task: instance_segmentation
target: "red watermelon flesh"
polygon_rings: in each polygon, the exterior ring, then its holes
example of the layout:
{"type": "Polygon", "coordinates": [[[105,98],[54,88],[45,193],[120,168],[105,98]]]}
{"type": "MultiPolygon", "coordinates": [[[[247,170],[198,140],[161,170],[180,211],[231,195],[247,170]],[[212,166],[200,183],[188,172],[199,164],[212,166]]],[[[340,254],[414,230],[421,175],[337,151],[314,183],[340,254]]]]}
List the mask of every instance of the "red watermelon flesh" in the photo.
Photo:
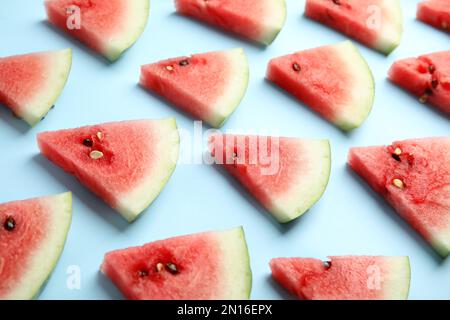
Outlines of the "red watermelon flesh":
{"type": "Polygon", "coordinates": [[[104,274],[108,276],[128,299],[141,300],[211,300],[248,299],[250,295],[252,278],[247,247],[242,227],[230,230],[218,232],[210,232],[177,237],[150,243],[143,246],[113,251],[106,254],[101,269],[104,274]]]}
{"type": "Polygon", "coordinates": [[[409,290],[410,278],[410,267],[408,257],[355,256],[341,256],[339,257],[330,257],[328,261],[310,258],[277,258],[270,261],[273,278],[289,291],[301,299],[312,300],[400,300],[407,299],[409,290]]]}
{"type": "Polygon", "coordinates": [[[348,0],[306,0],[305,15],[310,18],[322,23],[355,39],[362,43],[383,53],[388,54],[392,52],[400,43],[402,34],[402,14],[399,0],[360,0],[356,1],[348,0]]]}
{"type": "Polygon", "coordinates": [[[71,221],[72,203],[71,192],[63,194],[0,204],[0,300],[7,299],[31,299],[37,295],[56,264],[63,249],[66,238],[71,221]]]}
{"type": "Polygon", "coordinates": [[[212,159],[216,164],[221,165],[233,176],[281,223],[285,223],[295,219],[302,215],[320,199],[326,188],[330,174],[331,160],[330,146],[328,140],[306,140],[294,138],[254,136],[214,135],[210,137],[210,147],[212,159]]]}
{"type": "Polygon", "coordinates": [[[72,53],[71,49],[58,51],[33,53],[0,58],[0,103],[10,108],[16,116],[20,117],[31,126],[39,122],[46,114],[53,105],[61,93],[66,83],[71,68],[72,58],[72,53]]]}
{"type": "Polygon", "coordinates": [[[428,0],[422,2],[418,4],[417,13],[417,18],[423,22],[428,24],[438,29],[445,31],[450,32],[450,0],[428,0]]]}
{"type": "Polygon", "coordinates": [[[132,221],[149,206],[162,190],[175,168],[178,156],[179,140],[175,119],[163,120],[140,120],[109,123],[83,127],[79,128],[42,133],[38,135],[38,143],[42,154],[57,165],[73,175],[80,181],[125,217],[128,221],[132,221]]]}
{"type": "Polygon", "coordinates": [[[45,0],[45,5],[47,13],[48,19],[52,24],[63,30],[112,61],[118,59],[122,53],[134,44],[144,30],[148,19],[149,11],[149,0],[45,0]]]}
{"type": "Polygon", "coordinates": [[[369,67],[354,45],[349,40],[334,45],[330,45],[298,52],[293,54],[272,59],[268,65],[267,78],[296,97],[322,116],[343,130],[349,130],[359,127],[369,115],[374,101],[374,81],[369,67]]]}
{"type": "Polygon", "coordinates": [[[247,89],[249,73],[248,61],[242,49],[230,50],[193,55],[189,57],[182,57],[170,59],[142,66],[140,84],[147,89],[164,97],[182,110],[190,114],[197,119],[203,120],[213,127],[221,127],[239,105],[247,89]]]}
{"type": "Polygon", "coordinates": [[[285,0],[248,0],[244,1],[226,0],[204,1],[206,0],[175,0],[176,10],[181,14],[186,15],[220,28],[237,34],[254,41],[267,45],[271,44],[283,27],[286,17],[286,7],[285,0]]]}
{"type": "Polygon", "coordinates": [[[357,173],[378,193],[384,197],[405,220],[431,244],[440,255],[447,256],[450,251],[450,138],[426,138],[428,139],[408,140],[396,142],[389,146],[358,148],[351,149],[349,153],[349,166],[357,173]]]}
{"type": "Polygon", "coordinates": [[[445,113],[450,114],[450,51],[444,51],[425,55],[415,58],[410,58],[397,61],[392,66],[389,72],[389,79],[396,84],[420,98],[420,102],[424,103],[428,102],[437,107],[445,113]]]}

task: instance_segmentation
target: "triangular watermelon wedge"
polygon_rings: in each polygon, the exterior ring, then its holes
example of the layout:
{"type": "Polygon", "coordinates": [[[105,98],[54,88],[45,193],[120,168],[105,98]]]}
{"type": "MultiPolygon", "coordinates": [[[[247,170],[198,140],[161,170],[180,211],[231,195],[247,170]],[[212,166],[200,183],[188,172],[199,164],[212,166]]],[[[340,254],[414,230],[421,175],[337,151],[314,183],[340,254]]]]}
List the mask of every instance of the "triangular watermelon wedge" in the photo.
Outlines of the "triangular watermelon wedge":
{"type": "Polygon", "coordinates": [[[69,173],[73,174],[79,181],[95,193],[130,222],[137,218],[154,200],[162,190],[173,172],[178,158],[179,144],[179,137],[175,119],[165,119],[163,120],[140,120],[108,123],[72,129],[40,133],[37,138],[40,150],[43,155],[69,173]]]}
{"type": "Polygon", "coordinates": [[[329,142],[325,140],[306,140],[295,138],[255,136],[212,135],[210,139],[210,149],[213,162],[222,166],[244,186],[280,223],[290,222],[303,214],[320,199],[326,188],[329,179],[331,166],[331,154],[329,142]]]}
{"type": "Polygon", "coordinates": [[[348,162],[351,168],[363,178],[373,189],[387,200],[402,217],[430,243],[441,256],[446,257],[450,252],[450,138],[444,137],[401,141],[395,142],[389,146],[354,148],[350,150],[348,162]]]}
{"type": "Polygon", "coordinates": [[[271,44],[277,36],[283,27],[286,19],[286,5],[285,0],[247,0],[243,1],[229,0],[210,1],[200,0],[175,0],[176,9],[178,13],[197,19],[201,21],[265,45],[271,44]]]}
{"type": "Polygon", "coordinates": [[[27,300],[36,297],[53,270],[62,252],[71,222],[72,212],[72,197],[70,192],[63,194],[0,204],[0,299],[27,300]]]}
{"type": "Polygon", "coordinates": [[[125,51],[135,43],[144,30],[149,16],[149,0],[45,0],[45,5],[49,22],[56,26],[82,42],[95,51],[101,54],[111,61],[117,60],[122,54],[125,51]]]}
{"type": "Polygon", "coordinates": [[[410,266],[408,257],[357,256],[341,256],[337,257],[331,257],[326,261],[310,258],[277,258],[270,261],[273,278],[289,291],[301,299],[310,300],[403,300],[408,298],[410,282],[410,266]]]}
{"type": "Polygon", "coordinates": [[[450,116],[450,50],[419,56],[421,57],[403,59],[398,61],[393,64],[389,71],[389,79],[396,84],[418,97],[421,103],[429,103],[435,106],[450,116]]]}
{"type": "Polygon", "coordinates": [[[70,72],[72,61],[72,53],[71,48],[59,51],[43,52],[0,58],[0,103],[10,108],[16,116],[20,117],[32,127],[41,120],[55,103],[57,99],[60,95],[65,85],[70,72]]]}
{"type": "Polygon", "coordinates": [[[267,78],[303,102],[323,117],[343,130],[347,131],[359,127],[366,119],[371,111],[374,100],[375,85],[370,68],[355,46],[349,40],[338,44],[319,47],[272,59],[268,65],[267,78]]]}
{"type": "Polygon", "coordinates": [[[108,276],[128,299],[141,300],[222,300],[249,299],[252,283],[252,277],[248,252],[243,229],[236,228],[230,230],[214,232],[209,232],[176,237],[147,244],[143,246],[113,251],[106,254],[101,269],[104,274],[108,276]]]}
{"type": "Polygon", "coordinates": [[[450,3],[446,0],[426,0],[418,4],[417,11],[417,19],[434,27],[443,31],[450,32],[450,3]]]}
{"type": "Polygon", "coordinates": [[[165,98],[179,108],[196,118],[204,121],[213,127],[217,128],[223,125],[228,118],[238,106],[243,98],[248,87],[249,69],[247,59],[243,50],[239,48],[230,50],[198,54],[187,57],[174,58],[142,66],[140,84],[149,90],[165,98]]]}
{"type": "Polygon", "coordinates": [[[350,37],[355,39],[369,47],[379,51],[385,54],[390,54],[400,43],[403,30],[401,5],[399,0],[306,0],[305,15],[310,18],[326,25],[350,37]]]}

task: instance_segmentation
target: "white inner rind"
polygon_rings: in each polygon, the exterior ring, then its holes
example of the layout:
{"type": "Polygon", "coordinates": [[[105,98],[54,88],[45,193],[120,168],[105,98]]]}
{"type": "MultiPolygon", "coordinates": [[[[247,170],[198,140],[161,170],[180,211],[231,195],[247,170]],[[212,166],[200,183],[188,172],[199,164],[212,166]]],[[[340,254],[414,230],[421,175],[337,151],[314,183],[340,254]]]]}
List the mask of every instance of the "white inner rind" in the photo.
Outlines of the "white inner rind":
{"type": "Polygon", "coordinates": [[[383,14],[381,24],[381,30],[376,46],[378,49],[387,54],[391,53],[396,47],[400,44],[403,31],[403,17],[400,2],[399,0],[382,0],[381,3],[382,7],[381,9],[383,14]]]}
{"type": "Polygon", "coordinates": [[[252,283],[252,275],[250,267],[250,259],[246,242],[243,227],[233,229],[214,233],[214,237],[217,239],[221,249],[221,257],[223,281],[220,284],[222,288],[220,291],[221,292],[217,299],[224,300],[244,300],[250,298],[252,283]]]}
{"type": "Polygon", "coordinates": [[[382,298],[386,300],[406,300],[408,297],[410,285],[410,281],[411,275],[409,257],[385,257],[384,260],[386,262],[387,270],[385,277],[383,280],[384,293],[382,298]]]}
{"type": "Polygon", "coordinates": [[[330,145],[328,140],[304,140],[298,139],[299,148],[304,152],[300,155],[303,159],[304,163],[307,163],[307,168],[301,168],[297,173],[297,177],[289,177],[293,182],[293,186],[286,192],[271,198],[272,204],[271,212],[280,223],[285,223],[297,218],[303,214],[319,200],[325,191],[326,187],[328,183],[331,169],[331,152],[330,145]]]}
{"type": "Polygon", "coordinates": [[[130,222],[136,219],[138,215],[144,211],[155,199],[160,193],[172,174],[176,166],[178,160],[179,150],[179,135],[175,119],[171,118],[162,120],[154,121],[150,121],[149,126],[153,135],[156,131],[159,135],[153,140],[155,144],[151,146],[158,158],[151,170],[151,173],[145,176],[142,182],[131,191],[126,194],[118,201],[116,210],[124,216],[130,222]]]}
{"type": "Polygon", "coordinates": [[[348,89],[350,94],[344,105],[340,107],[340,111],[335,123],[342,129],[347,131],[358,127],[366,120],[372,109],[375,96],[375,85],[372,73],[367,63],[358,50],[351,41],[345,41],[334,45],[336,56],[340,58],[342,65],[336,68],[341,68],[350,75],[351,82],[348,89]]]}
{"type": "Polygon", "coordinates": [[[265,3],[264,6],[266,9],[266,15],[263,20],[264,25],[264,31],[260,40],[263,44],[268,45],[272,43],[279,33],[283,27],[285,23],[286,19],[286,5],[285,0],[264,0],[265,3]]]}
{"type": "Polygon", "coordinates": [[[43,59],[45,59],[45,72],[42,76],[42,86],[32,99],[25,105],[21,107],[21,111],[16,114],[31,126],[33,126],[41,120],[55,103],[62,91],[67,81],[70,72],[72,61],[72,49],[65,49],[65,50],[43,53],[43,59]]]}
{"type": "Polygon", "coordinates": [[[26,300],[31,299],[38,295],[41,288],[54,268],[62,252],[71,222],[72,214],[72,194],[69,192],[58,195],[45,197],[40,199],[41,204],[47,208],[49,219],[45,236],[46,236],[32,252],[28,264],[24,270],[27,270],[22,275],[16,288],[10,292],[6,299],[17,300],[26,300]]]}
{"type": "MultiPolygon", "coordinates": [[[[150,7],[150,0],[127,0],[127,11],[124,17],[123,30],[117,34],[104,45],[105,50],[104,54],[110,61],[114,61],[118,59],[124,51],[131,47],[137,40],[143,32],[146,26],[148,20],[150,7]]],[[[105,42],[101,38],[100,41],[105,42]]]]}
{"type": "Polygon", "coordinates": [[[249,78],[249,68],[248,61],[243,49],[239,48],[222,52],[229,61],[228,70],[230,75],[223,91],[223,95],[218,98],[216,103],[212,110],[214,110],[210,120],[207,121],[213,127],[218,128],[222,126],[239,105],[245,94],[248,86],[249,78]]]}

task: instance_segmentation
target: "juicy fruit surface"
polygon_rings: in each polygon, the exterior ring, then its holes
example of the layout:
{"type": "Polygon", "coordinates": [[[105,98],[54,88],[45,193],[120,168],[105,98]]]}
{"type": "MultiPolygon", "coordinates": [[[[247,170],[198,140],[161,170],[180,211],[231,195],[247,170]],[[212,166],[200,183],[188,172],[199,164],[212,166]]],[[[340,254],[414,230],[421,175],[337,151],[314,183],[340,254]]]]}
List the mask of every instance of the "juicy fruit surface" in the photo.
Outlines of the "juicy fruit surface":
{"type": "Polygon", "coordinates": [[[203,120],[214,127],[220,127],[238,106],[246,91],[248,83],[248,65],[246,57],[242,49],[234,49],[232,50],[199,54],[188,57],[180,57],[142,66],[140,83],[144,87],[164,97],[182,110],[190,114],[197,119],[203,120]]]}
{"type": "Polygon", "coordinates": [[[187,15],[242,36],[252,40],[258,42],[268,45],[273,41],[281,30],[285,22],[286,16],[286,5],[284,0],[248,0],[244,1],[226,0],[211,1],[197,0],[175,0],[177,11],[182,14],[187,15]]]}
{"type": "Polygon", "coordinates": [[[178,155],[179,138],[174,118],[163,120],[140,120],[109,123],[51,132],[45,132],[38,135],[38,143],[42,154],[66,171],[72,174],[125,217],[129,221],[133,220],[153,201],[162,189],[171,175],[175,167],[178,155]]]}
{"type": "Polygon", "coordinates": [[[269,64],[267,72],[267,78],[302,101],[326,119],[344,130],[350,130],[360,126],[369,115],[374,101],[374,84],[371,72],[365,61],[351,42],[347,41],[337,44],[301,51],[293,54],[272,59],[269,64]]]}
{"type": "Polygon", "coordinates": [[[106,1],[100,0],[46,0],[45,5],[49,21],[54,25],[63,30],[84,43],[94,50],[102,54],[110,60],[114,61],[127,49],[133,44],[144,30],[148,18],[149,4],[149,0],[110,0],[106,1]],[[74,18],[79,15],[79,20],[74,18]]]}
{"type": "Polygon", "coordinates": [[[295,138],[251,136],[215,135],[210,137],[210,150],[215,163],[221,165],[245,187],[280,223],[288,222],[300,216],[316,203],[325,191],[330,174],[331,158],[329,142],[325,140],[304,140],[295,138]]]}
{"type": "Polygon", "coordinates": [[[186,299],[190,300],[211,299],[248,299],[251,288],[251,274],[247,248],[242,228],[237,228],[228,231],[203,233],[177,237],[150,243],[143,246],[114,251],[106,254],[102,267],[102,272],[110,278],[128,299],[157,300],[157,299],[170,300],[186,299]]]}
{"type": "Polygon", "coordinates": [[[432,244],[439,254],[446,256],[450,251],[450,138],[427,138],[429,139],[410,140],[395,142],[389,146],[358,148],[351,149],[349,156],[349,166],[366,180],[371,187],[385,198],[407,222],[432,244]],[[402,184],[395,185],[394,179],[400,180],[402,184]],[[395,154],[401,152],[400,156],[395,154]]]}
{"type": "Polygon", "coordinates": [[[435,53],[421,56],[417,58],[409,58],[398,61],[393,64],[389,72],[389,79],[396,84],[415,95],[421,98],[421,102],[428,102],[437,107],[442,111],[450,115],[450,51],[443,51],[435,53]]]}
{"type": "Polygon", "coordinates": [[[418,4],[417,14],[417,18],[423,22],[429,24],[438,29],[445,31],[450,32],[450,5],[448,0],[428,0],[422,2],[418,4]]]}
{"type": "Polygon", "coordinates": [[[0,299],[31,299],[36,295],[54,267],[62,250],[71,220],[71,193],[59,195],[6,203],[0,205],[0,299]]]}
{"type": "Polygon", "coordinates": [[[71,67],[72,57],[70,48],[62,51],[44,52],[36,53],[0,58],[0,102],[11,109],[14,114],[22,118],[30,125],[34,125],[43,118],[48,111],[54,104],[65,86],[71,67]]]}
{"type": "Polygon", "coordinates": [[[306,0],[305,15],[312,19],[316,20],[349,36],[368,46],[387,54],[394,50],[400,43],[402,31],[402,15],[399,0],[360,0],[356,1],[346,0],[306,0]]]}
{"type": "Polygon", "coordinates": [[[302,299],[311,300],[374,300],[407,299],[409,289],[410,275],[409,259],[405,257],[350,256],[343,256],[339,257],[330,257],[329,261],[325,262],[318,259],[306,258],[277,258],[271,260],[270,265],[274,279],[292,293],[302,299]]]}

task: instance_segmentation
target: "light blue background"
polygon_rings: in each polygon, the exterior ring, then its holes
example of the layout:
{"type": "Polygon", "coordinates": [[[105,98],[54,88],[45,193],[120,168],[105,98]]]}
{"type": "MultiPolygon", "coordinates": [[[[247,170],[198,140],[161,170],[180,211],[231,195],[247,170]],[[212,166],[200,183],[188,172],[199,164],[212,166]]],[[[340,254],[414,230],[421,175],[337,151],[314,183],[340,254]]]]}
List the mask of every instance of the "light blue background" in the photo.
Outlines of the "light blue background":
{"type": "Polygon", "coordinates": [[[67,85],[54,110],[36,127],[29,130],[24,122],[14,118],[6,108],[0,107],[0,202],[22,199],[72,190],[74,196],[73,221],[64,252],[49,282],[40,297],[44,299],[100,299],[121,298],[121,293],[98,271],[104,252],[172,236],[243,225],[247,236],[254,279],[252,298],[259,299],[291,298],[270,280],[268,262],[272,257],[289,256],[324,257],[328,255],[355,254],[380,255],[409,255],[412,263],[411,299],[431,298],[450,299],[450,261],[441,260],[428,245],[358,178],[346,168],[346,152],[352,146],[387,144],[396,139],[449,135],[449,123],[447,119],[386,81],[387,71],[393,61],[401,58],[448,49],[450,42],[447,35],[415,20],[416,0],[402,0],[405,32],[400,46],[389,58],[357,44],[372,69],[376,80],[376,100],[373,111],[365,124],[350,134],[344,134],[283,92],[264,81],[266,65],[270,58],[295,51],[345,40],[344,36],[303,17],[304,1],[287,0],[288,16],[286,26],[271,46],[262,48],[175,14],[172,0],[153,0],[148,26],[138,42],[119,61],[110,65],[78,43],[47,25],[42,1],[30,0],[0,2],[0,56],[72,47],[74,51],[72,71],[67,85]],[[333,162],[331,181],[321,201],[300,219],[286,226],[280,226],[237,184],[214,167],[184,164],[179,166],[161,195],[136,223],[130,225],[74,179],[39,155],[35,137],[38,132],[123,119],[176,117],[180,128],[192,131],[193,121],[137,86],[140,65],[169,57],[243,46],[250,60],[251,78],[247,94],[240,107],[225,125],[224,129],[253,130],[276,130],[280,135],[331,139],[333,162]],[[71,264],[80,266],[82,274],[82,290],[70,290],[66,288],[67,269],[71,264]]]}

